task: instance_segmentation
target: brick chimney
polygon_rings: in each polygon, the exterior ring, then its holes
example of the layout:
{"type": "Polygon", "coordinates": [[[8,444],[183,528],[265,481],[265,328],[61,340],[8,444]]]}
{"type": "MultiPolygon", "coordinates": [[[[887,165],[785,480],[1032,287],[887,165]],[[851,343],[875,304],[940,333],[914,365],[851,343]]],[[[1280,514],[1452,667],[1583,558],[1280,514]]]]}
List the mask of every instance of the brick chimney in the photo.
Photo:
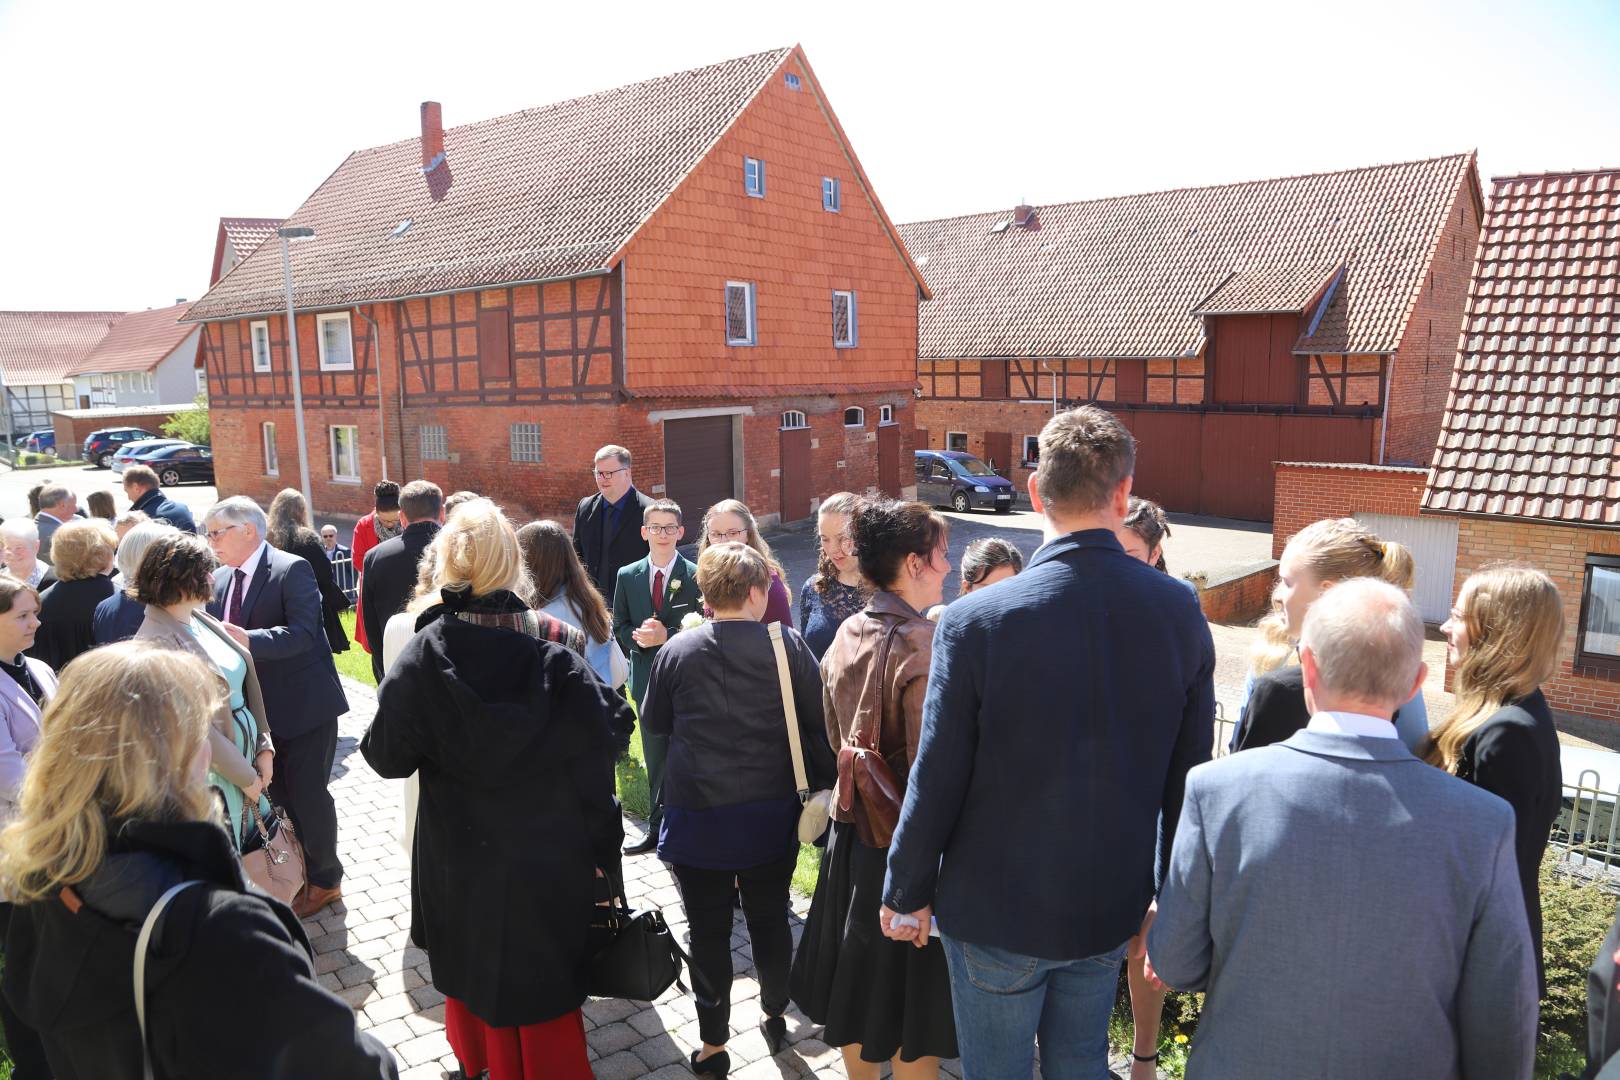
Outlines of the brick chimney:
{"type": "Polygon", "coordinates": [[[423,173],[431,172],[444,158],[444,151],[441,103],[433,101],[422,102],[420,107],[421,125],[421,146],[422,168],[423,173]]]}
{"type": "Polygon", "coordinates": [[[1037,227],[1035,215],[1035,208],[1026,203],[1021,203],[1013,211],[1013,223],[1022,228],[1030,228],[1037,227]]]}

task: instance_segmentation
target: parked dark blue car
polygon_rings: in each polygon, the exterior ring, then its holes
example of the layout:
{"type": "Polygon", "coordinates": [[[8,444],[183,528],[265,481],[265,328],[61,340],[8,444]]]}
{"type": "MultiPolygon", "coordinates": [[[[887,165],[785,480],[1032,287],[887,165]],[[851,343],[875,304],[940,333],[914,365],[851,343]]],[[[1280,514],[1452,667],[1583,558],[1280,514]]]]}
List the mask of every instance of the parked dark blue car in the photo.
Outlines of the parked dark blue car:
{"type": "Polygon", "coordinates": [[[213,483],[215,479],[211,447],[181,442],[175,444],[157,447],[135,457],[130,463],[146,465],[155,471],[162,487],[171,487],[188,482],[213,483]]]}
{"type": "Polygon", "coordinates": [[[917,450],[915,454],[916,481],[919,501],[936,505],[948,505],[959,513],[977,508],[1006,513],[1012,509],[1016,493],[1014,486],[1010,481],[998,475],[983,462],[969,453],[959,451],[917,450]]]}

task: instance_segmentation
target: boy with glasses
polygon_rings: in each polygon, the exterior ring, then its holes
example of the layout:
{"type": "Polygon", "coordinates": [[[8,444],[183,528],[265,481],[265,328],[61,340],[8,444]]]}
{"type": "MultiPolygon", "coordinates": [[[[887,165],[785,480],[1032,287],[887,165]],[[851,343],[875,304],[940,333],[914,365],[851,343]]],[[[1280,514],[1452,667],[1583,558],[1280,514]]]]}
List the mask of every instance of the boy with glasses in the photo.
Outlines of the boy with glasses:
{"type": "MultiPolygon", "coordinates": [[[[676,550],[684,532],[681,507],[668,499],[651,502],[643,513],[640,534],[649,554],[618,571],[615,587],[611,591],[614,635],[630,662],[630,691],[638,705],[645,698],[650,670],[659,650],[687,614],[703,612],[694,564],[676,550]]],[[[642,840],[624,849],[628,856],[655,850],[662,816],[661,785],[669,738],[642,730],[642,744],[649,782],[648,832],[642,840]]],[[[598,458],[598,467],[612,469],[613,465],[598,458]]]]}

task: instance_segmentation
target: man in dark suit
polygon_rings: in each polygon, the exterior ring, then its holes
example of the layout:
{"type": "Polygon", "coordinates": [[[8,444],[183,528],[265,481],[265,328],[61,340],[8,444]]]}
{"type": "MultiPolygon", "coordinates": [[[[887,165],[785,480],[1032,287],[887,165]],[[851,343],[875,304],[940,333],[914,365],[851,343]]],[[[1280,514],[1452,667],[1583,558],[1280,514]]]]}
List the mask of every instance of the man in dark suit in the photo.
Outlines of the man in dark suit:
{"type": "Polygon", "coordinates": [[[581,500],[576,512],[573,533],[573,544],[592,581],[608,603],[612,605],[617,575],[622,568],[647,556],[650,547],[639,531],[644,515],[654,501],[634,488],[631,477],[631,455],[629,450],[617,445],[608,445],[597,451],[592,469],[599,493],[581,500]]]}
{"type": "MultiPolygon", "coordinates": [[[[613,634],[630,661],[630,691],[637,704],[644,700],[652,663],[663,643],[677,630],[686,614],[703,612],[694,564],[679,554],[677,547],[684,534],[681,508],[671,500],[653,501],[643,514],[643,524],[639,531],[650,551],[647,556],[620,569],[613,595],[613,634]]],[[[642,854],[656,847],[662,812],[662,779],[669,741],[668,735],[655,735],[642,730],[642,746],[648,775],[650,804],[647,835],[640,841],[624,849],[627,855],[642,854]]]]}
{"type": "Polygon", "coordinates": [[[1021,574],[951,603],[938,624],[919,744],[889,854],[881,917],[889,937],[914,941],[934,914],[948,959],[964,1076],[1031,1076],[1038,1032],[1043,1072],[1049,1076],[1106,1076],[1107,1027],[1126,944],[1142,930],[1155,894],[1157,840],[1167,860],[1188,769],[1211,756],[1214,713],[1212,638],[1196,599],[1181,583],[1127,554],[1115,535],[1128,511],[1135,447],[1131,434],[1105,410],[1086,406],[1053,417],[1040,433],[1039,466],[1028,484],[1034,507],[1045,519],[1046,541],[1021,574]],[[902,926],[895,913],[912,915],[917,923],[902,926]]]}
{"type": "Polygon", "coordinates": [[[415,593],[420,558],[441,526],[443,519],[443,494],[438,486],[426,480],[417,480],[407,484],[399,493],[399,518],[404,527],[402,534],[381,543],[366,553],[360,582],[362,611],[367,641],[372,642],[371,663],[376,680],[380,684],[384,676],[383,657],[384,630],[389,619],[403,610],[415,593]]]}
{"type": "Polygon", "coordinates": [[[352,603],[356,596],[356,584],[355,579],[357,571],[353,564],[351,549],[338,542],[338,533],[335,525],[327,524],[321,529],[321,539],[323,551],[332,565],[334,579],[338,587],[352,603]]]}
{"type": "Polygon", "coordinates": [[[122,485],[125,493],[132,503],[131,509],[146,513],[151,519],[164,522],[186,532],[197,532],[191,512],[185,505],[166,496],[159,486],[159,479],[155,471],[148,466],[138,464],[127,467],[122,475],[122,485]]]}
{"type": "Polygon", "coordinates": [[[53,563],[50,552],[51,540],[59,526],[73,519],[77,511],[77,496],[64,485],[53,483],[44,486],[40,491],[38,498],[40,510],[35,518],[39,539],[38,558],[47,563],[53,563]]]}
{"type": "Polygon", "coordinates": [[[210,613],[223,620],[234,639],[249,650],[255,662],[275,749],[271,798],[290,813],[305,851],[307,884],[291,905],[296,915],[306,919],[341,896],[342,867],[337,850],[337,816],[328,785],[335,755],[338,717],[349,709],[325,634],[319,589],[309,562],[266,544],[266,515],[254,501],[241,496],[224,499],[205,514],[206,537],[223,566],[216,572],[210,613]]]}

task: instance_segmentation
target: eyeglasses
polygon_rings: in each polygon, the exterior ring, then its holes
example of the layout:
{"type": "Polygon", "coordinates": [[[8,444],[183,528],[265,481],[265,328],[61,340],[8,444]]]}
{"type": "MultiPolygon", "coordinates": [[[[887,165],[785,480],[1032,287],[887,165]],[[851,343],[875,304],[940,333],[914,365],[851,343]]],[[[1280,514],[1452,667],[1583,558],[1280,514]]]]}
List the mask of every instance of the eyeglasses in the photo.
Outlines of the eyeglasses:
{"type": "Polygon", "coordinates": [[[218,539],[233,529],[241,527],[240,523],[235,523],[216,530],[208,530],[205,534],[206,538],[210,541],[218,539]]]}
{"type": "Polygon", "coordinates": [[[748,534],[746,528],[722,532],[715,532],[710,534],[710,541],[718,543],[745,541],[748,534]]]}
{"type": "Polygon", "coordinates": [[[628,471],[628,467],[622,467],[617,469],[604,471],[602,470],[594,470],[594,475],[600,480],[606,482],[611,480],[614,475],[621,472],[628,471]]]}
{"type": "Polygon", "coordinates": [[[679,525],[647,525],[643,527],[649,534],[661,536],[677,536],[682,530],[683,526],[679,525]]]}

